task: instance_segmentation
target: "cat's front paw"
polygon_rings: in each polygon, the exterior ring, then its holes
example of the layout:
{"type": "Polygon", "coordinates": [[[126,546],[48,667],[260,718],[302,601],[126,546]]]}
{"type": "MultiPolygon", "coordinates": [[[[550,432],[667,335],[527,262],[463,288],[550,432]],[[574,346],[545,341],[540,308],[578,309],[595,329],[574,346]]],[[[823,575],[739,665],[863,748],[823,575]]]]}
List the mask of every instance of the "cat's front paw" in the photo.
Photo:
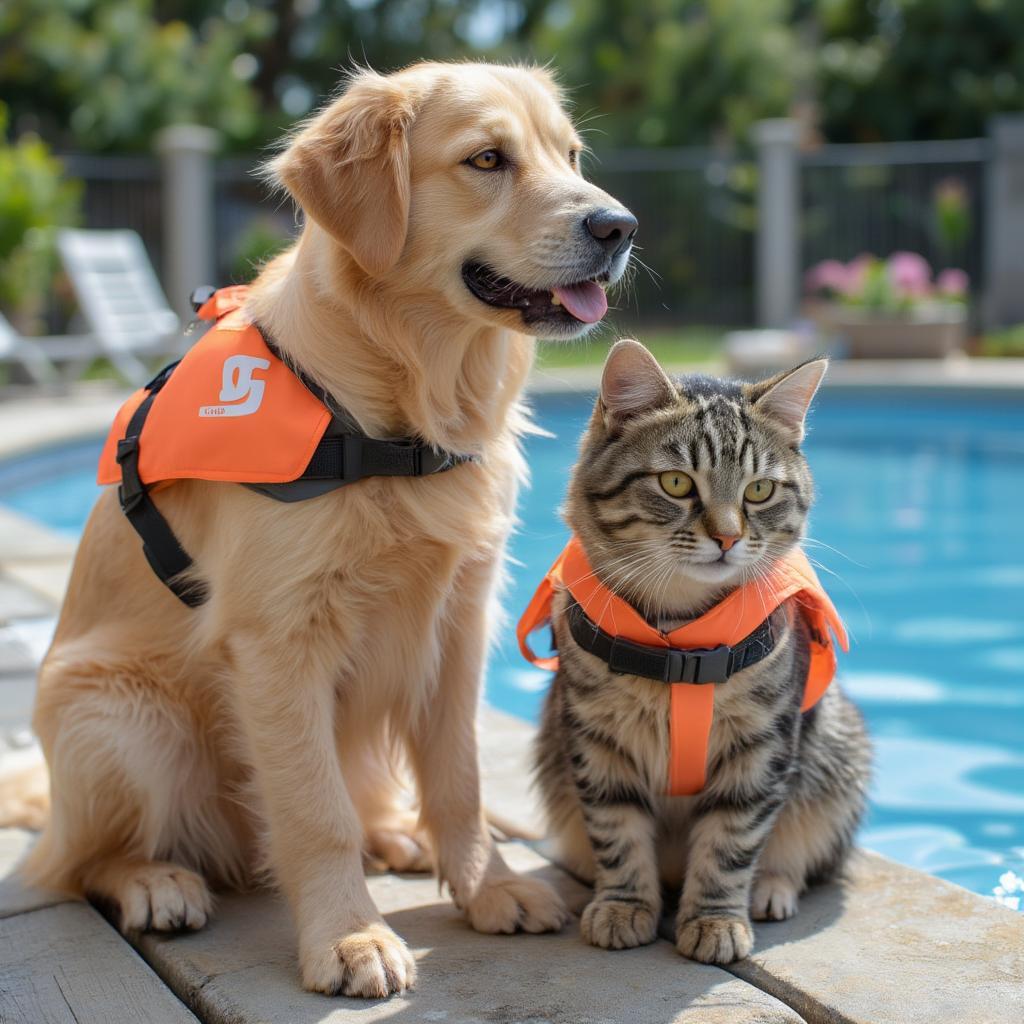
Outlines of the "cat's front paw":
{"type": "Polygon", "coordinates": [[[753,947],[753,931],[749,920],[739,917],[699,917],[680,922],[677,928],[676,948],[684,956],[705,963],[726,964],[748,957],[753,947]]]}
{"type": "Polygon", "coordinates": [[[798,912],[798,891],[791,881],[780,876],[768,875],[759,879],[755,884],[751,900],[751,915],[754,920],[763,921],[781,921],[791,918],[798,912]]]}
{"type": "Polygon", "coordinates": [[[623,949],[648,944],[656,938],[657,920],[657,909],[648,905],[598,897],[587,905],[581,917],[581,933],[588,944],[607,949],[623,949]]]}

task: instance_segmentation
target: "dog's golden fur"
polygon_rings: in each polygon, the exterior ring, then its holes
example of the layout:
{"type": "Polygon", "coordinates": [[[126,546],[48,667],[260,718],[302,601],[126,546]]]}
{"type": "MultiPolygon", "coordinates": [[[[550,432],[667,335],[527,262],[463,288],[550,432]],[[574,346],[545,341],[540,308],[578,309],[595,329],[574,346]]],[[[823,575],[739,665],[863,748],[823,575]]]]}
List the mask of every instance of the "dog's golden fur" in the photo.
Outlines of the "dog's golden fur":
{"type": "Polygon", "coordinates": [[[613,203],[567,161],[578,141],[545,71],[488,66],[420,64],[389,77],[359,72],[342,95],[298,131],[270,169],[308,214],[299,242],[262,271],[253,287],[250,311],[294,361],[376,436],[410,435],[481,459],[428,479],[370,479],[311,500],[285,505],[235,485],[184,480],[160,492],[158,502],[210,589],[211,599],[197,611],[185,607],[154,577],[112,491],[102,494],[85,530],[55,638],[41,670],[35,720],[51,773],[52,815],[24,870],[30,880],[111,903],[123,928],[202,926],[211,908],[207,884],[244,886],[267,869],[287,896],[295,918],[303,983],[315,990],[377,997],[413,984],[415,963],[369,899],[360,861],[366,847],[396,868],[423,867],[430,858],[476,929],[492,932],[557,929],[565,917],[560,899],[541,882],[519,878],[504,865],[488,834],[481,808],[474,722],[495,588],[524,468],[516,439],[525,421],[517,405],[534,353],[518,312],[488,307],[468,292],[459,274],[462,261],[473,254],[530,287],[543,287],[554,258],[589,205],[613,203]],[[516,154],[516,172],[499,179],[463,166],[475,150],[498,145],[516,154]],[[419,827],[401,808],[395,775],[399,749],[413,770],[420,799],[419,827]]]}

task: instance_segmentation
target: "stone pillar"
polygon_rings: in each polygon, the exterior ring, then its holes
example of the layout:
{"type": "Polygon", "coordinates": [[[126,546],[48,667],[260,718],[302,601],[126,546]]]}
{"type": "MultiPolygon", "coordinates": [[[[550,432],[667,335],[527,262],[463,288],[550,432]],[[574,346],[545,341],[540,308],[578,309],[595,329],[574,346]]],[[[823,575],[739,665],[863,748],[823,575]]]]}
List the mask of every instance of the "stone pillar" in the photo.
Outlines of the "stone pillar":
{"type": "Polygon", "coordinates": [[[213,155],[219,147],[220,137],[216,131],[199,125],[180,124],[167,127],[157,135],[156,148],[161,160],[163,237],[163,283],[171,307],[187,322],[195,316],[188,300],[192,290],[199,285],[215,283],[214,212],[214,172],[213,155]]]}
{"type": "Polygon", "coordinates": [[[983,302],[983,319],[986,327],[997,327],[1024,322],[1024,114],[1008,114],[993,117],[989,123],[990,154],[986,174],[984,243],[985,292],[983,302]]]}
{"type": "Polygon", "coordinates": [[[756,253],[756,310],[759,327],[784,328],[790,326],[798,312],[800,283],[799,226],[799,122],[789,119],[770,119],[757,122],[752,129],[758,162],[758,223],[756,253]]]}

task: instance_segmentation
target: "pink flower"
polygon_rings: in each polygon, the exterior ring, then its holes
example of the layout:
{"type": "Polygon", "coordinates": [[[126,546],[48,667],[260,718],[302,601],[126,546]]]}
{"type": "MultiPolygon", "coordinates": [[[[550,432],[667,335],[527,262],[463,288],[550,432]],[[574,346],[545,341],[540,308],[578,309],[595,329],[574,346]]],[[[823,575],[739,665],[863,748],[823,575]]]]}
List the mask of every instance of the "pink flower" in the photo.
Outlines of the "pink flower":
{"type": "Polygon", "coordinates": [[[875,256],[863,252],[847,265],[847,285],[843,294],[849,297],[856,297],[863,291],[871,268],[878,265],[879,261],[875,256]]]}
{"type": "Polygon", "coordinates": [[[888,261],[888,271],[890,283],[896,292],[912,297],[922,297],[929,293],[931,285],[931,268],[927,261],[919,254],[908,252],[896,252],[891,255],[888,261]]]}
{"type": "Polygon", "coordinates": [[[824,291],[843,293],[847,286],[848,273],[845,265],[836,260],[826,260],[817,264],[808,270],[805,276],[805,287],[808,292],[814,293],[824,291]]]}
{"type": "Polygon", "coordinates": [[[955,268],[948,268],[939,273],[936,282],[937,292],[946,297],[960,299],[966,298],[969,287],[969,277],[965,271],[955,268]]]}

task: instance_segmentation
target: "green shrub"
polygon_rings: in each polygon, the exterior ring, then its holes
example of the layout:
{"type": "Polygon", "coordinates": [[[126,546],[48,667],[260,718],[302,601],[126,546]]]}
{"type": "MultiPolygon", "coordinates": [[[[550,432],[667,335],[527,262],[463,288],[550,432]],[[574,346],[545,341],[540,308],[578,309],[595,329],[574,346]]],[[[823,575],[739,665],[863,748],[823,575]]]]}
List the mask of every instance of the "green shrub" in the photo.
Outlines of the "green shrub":
{"type": "Polygon", "coordinates": [[[985,333],[980,340],[980,354],[986,356],[1024,357],[1024,324],[1019,324],[1003,328],[985,333]]]}
{"type": "Polygon", "coordinates": [[[65,178],[62,165],[39,138],[33,135],[24,135],[16,141],[7,141],[7,108],[0,101],[0,306],[22,331],[32,331],[57,271],[56,237],[58,229],[78,223],[80,215],[81,183],[65,178]]]}
{"type": "Polygon", "coordinates": [[[275,223],[265,218],[257,218],[235,237],[231,249],[230,267],[231,281],[239,283],[248,282],[254,277],[262,265],[283,249],[292,240],[275,223]]]}

